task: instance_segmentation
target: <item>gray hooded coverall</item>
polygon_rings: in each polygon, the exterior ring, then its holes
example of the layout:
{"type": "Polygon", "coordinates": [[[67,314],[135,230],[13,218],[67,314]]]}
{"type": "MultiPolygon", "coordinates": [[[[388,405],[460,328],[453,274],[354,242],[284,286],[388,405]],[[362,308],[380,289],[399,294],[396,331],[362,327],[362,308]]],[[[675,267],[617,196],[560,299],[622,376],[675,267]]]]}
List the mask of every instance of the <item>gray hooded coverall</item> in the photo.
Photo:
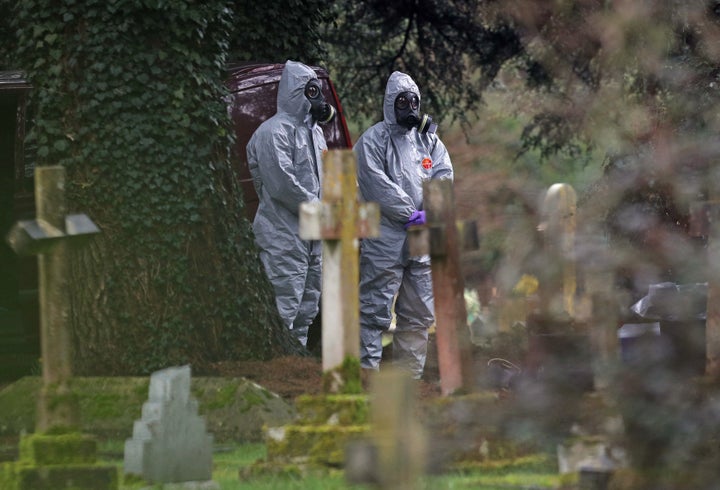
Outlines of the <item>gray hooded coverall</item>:
{"type": "Polygon", "coordinates": [[[395,298],[396,329],[393,335],[393,362],[410,372],[416,380],[422,376],[427,354],[428,329],[434,323],[434,310],[430,263],[429,256],[409,257],[407,234],[404,226],[414,211],[423,209],[422,184],[427,179],[453,179],[453,167],[446,148],[436,134],[420,134],[416,128],[408,129],[398,124],[394,109],[395,98],[402,92],[410,91],[421,97],[417,85],[408,75],[396,71],[388,78],[383,105],[384,120],[366,130],[355,144],[359,190],[364,200],[378,202],[381,210],[380,238],[362,240],[360,261],[360,290],[361,362],[362,368],[379,369],[382,353],[382,333],[390,328],[393,303],[395,298]]]}
{"type": "Polygon", "coordinates": [[[261,124],[251,138],[247,146],[248,165],[259,200],[259,206],[253,224],[256,243],[260,249],[260,257],[268,277],[274,288],[277,308],[286,327],[292,331],[302,344],[306,345],[309,326],[318,312],[321,289],[321,245],[319,241],[300,240],[298,233],[300,203],[318,201],[321,197],[322,155],[328,148],[321,128],[313,122],[309,112],[311,105],[304,92],[307,81],[318,78],[314,70],[301,63],[287,60],[277,89],[277,113],[261,124]]]}

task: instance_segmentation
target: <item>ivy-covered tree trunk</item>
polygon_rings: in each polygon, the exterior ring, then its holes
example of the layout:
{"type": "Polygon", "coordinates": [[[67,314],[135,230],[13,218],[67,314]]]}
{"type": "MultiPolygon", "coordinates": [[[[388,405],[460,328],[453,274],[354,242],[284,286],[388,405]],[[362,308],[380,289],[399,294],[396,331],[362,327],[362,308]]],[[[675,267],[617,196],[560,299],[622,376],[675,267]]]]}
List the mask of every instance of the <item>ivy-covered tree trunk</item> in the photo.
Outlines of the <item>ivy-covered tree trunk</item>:
{"type": "Polygon", "coordinates": [[[18,46],[11,58],[32,82],[35,120],[26,145],[36,154],[36,165],[60,164],[67,168],[69,209],[88,214],[103,232],[93,243],[73,256],[71,297],[77,373],[108,374],[143,373],[172,364],[191,363],[199,369],[214,361],[240,358],[266,359],[279,354],[299,352],[299,346],[279,322],[271,290],[261,269],[228,158],[231,136],[222,83],[232,23],[232,11],[224,0],[192,1],[104,0],[37,2],[30,0],[16,3],[13,17],[18,46]]]}

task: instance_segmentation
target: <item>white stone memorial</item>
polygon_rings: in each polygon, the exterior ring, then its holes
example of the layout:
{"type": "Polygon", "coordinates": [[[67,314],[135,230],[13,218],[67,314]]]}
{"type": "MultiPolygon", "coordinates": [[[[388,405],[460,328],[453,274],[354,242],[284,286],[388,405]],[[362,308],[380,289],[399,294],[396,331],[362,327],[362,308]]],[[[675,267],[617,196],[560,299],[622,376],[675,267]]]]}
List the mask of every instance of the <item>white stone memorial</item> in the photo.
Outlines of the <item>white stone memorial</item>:
{"type": "Polygon", "coordinates": [[[172,367],[155,372],[151,376],[148,401],[143,404],[141,419],[134,422],[133,437],[125,441],[124,460],[124,473],[133,474],[153,483],[168,483],[210,481],[212,477],[212,458],[213,436],[207,432],[204,418],[198,415],[198,402],[190,396],[190,365],[179,367],[172,367]]]}

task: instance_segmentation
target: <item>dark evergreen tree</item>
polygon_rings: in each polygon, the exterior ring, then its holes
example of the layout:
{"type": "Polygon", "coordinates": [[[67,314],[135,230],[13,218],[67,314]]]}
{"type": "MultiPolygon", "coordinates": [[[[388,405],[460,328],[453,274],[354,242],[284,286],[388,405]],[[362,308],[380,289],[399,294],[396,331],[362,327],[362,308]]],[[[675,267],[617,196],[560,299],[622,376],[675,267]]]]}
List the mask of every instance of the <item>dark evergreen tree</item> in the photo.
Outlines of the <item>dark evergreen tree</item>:
{"type": "Polygon", "coordinates": [[[668,1],[612,2],[601,0],[584,0],[569,2],[518,0],[510,2],[461,0],[444,1],[418,0],[365,1],[343,0],[334,3],[333,21],[326,24],[321,38],[328,44],[330,65],[346,107],[375,121],[381,116],[380,96],[392,70],[407,71],[420,85],[424,98],[424,109],[437,119],[465,121],[482,113],[483,94],[503,72],[507,78],[525,82],[518,90],[536,95],[524,109],[530,120],[522,137],[521,150],[539,149],[545,159],[562,150],[578,156],[585,143],[603,144],[609,128],[612,138],[629,147],[659,127],[697,126],[713,120],[717,105],[718,58],[715,47],[720,13],[717,0],[697,2],[668,1]]]}

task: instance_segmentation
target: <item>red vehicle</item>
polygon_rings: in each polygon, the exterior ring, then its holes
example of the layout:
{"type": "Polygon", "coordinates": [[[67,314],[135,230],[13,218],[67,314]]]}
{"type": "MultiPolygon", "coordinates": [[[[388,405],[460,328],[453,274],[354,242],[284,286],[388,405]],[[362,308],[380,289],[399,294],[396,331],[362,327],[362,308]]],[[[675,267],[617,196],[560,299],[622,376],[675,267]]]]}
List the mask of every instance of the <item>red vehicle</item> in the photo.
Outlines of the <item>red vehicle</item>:
{"type": "MultiPolygon", "coordinates": [[[[248,218],[252,221],[258,206],[258,197],[253,186],[246,159],[246,147],[250,138],[258,126],[276,112],[277,87],[285,64],[266,64],[247,63],[231,66],[225,83],[231,93],[228,103],[235,129],[236,143],[233,153],[233,160],[244,196],[248,218]]],[[[322,68],[313,66],[322,85],[325,99],[338,110],[336,116],[329,124],[322,126],[329,149],[351,148],[351,140],[341,104],[327,71],[322,68]]]]}

